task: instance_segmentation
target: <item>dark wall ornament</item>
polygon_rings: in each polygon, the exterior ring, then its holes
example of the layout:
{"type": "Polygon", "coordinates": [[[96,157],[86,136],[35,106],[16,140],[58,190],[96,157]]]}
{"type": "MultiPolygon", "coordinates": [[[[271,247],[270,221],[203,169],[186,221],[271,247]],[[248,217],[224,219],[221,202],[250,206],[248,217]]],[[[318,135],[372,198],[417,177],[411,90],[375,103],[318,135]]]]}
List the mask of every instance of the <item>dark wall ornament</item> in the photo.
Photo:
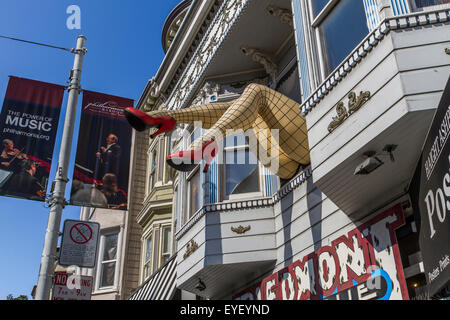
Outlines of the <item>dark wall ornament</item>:
{"type": "Polygon", "coordinates": [[[348,109],[346,109],[343,101],[339,102],[336,106],[336,110],[337,116],[332,118],[332,120],[328,127],[328,131],[331,133],[333,131],[338,127],[349,117],[354,113],[360,109],[371,97],[371,93],[368,91],[360,91],[360,94],[357,96],[355,92],[351,92],[348,96],[349,101],[348,102],[348,109]]]}

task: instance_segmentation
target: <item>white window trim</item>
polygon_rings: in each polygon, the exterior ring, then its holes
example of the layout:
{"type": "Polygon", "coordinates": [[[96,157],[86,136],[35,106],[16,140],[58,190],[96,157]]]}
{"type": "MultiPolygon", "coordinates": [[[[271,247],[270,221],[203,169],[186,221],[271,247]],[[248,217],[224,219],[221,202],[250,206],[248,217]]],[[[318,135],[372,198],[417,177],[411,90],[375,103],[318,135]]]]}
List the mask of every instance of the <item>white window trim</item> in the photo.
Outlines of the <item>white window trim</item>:
{"type": "Polygon", "coordinates": [[[167,254],[169,259],[172,255],[173,229],[172,225],[169,221],[168,223],[161,223],[160,228],[160,232],[159,251],[158,264],[159,268],[163,265],[162,261],[163,255],[164,257],[163,248],[164,232],[163,232],[165,228],[169,228],[171,233],[170,232],[168,247],[169,250],[167,254]]]}
{"type": "Polygon", "coordinates": [[[223,203],[239,200],[249,199],[259,197],[263,197],[264,179],[262,179],[263,175],[261,174],[263,167],[260,161],[257,161],[258,173],[259,191],[257,192],[246,193],[233,195],[229,195],[228,199],[224,199],[228,196],[225,195],[226,191],[225,183],[226,181],[225,174],[225,156],[226,152],[231,152],[243,150],[247,150],[251,151],[248,144],[244,145],[225,147],[223,150],[223,162],[222,169],[219,174],[219,184],[221,199],[223,203]]]}
{"type": "Polygon", "coordinates": [[[113,230],[101,232],[99,250],[100,254],[98,256],[97,266],[95,274],[95,286],[93,294],[105,293],[110,292],[114,292],[118,291],[119,276],[120,268],[120,263],[122,248],[122,243],[123,233],[122,228],[113,230]],[[115,266],[114,282],[113,286],[107,287],[100,287],[102,268],[103,253],[105,242],[105,237],[114,234],[118,234],[117,241],[116,265],[115,266]]]}
{"type": "Polygon", "coordinates": [[[145,233],[142,237],[142,241],[143,245],[142,244],[141,265],[141,281],[142,283],[146,281],[152,274],[152,264],[154,253],[153,247],[154,243],[154,241],[153,224],[145,233]],[[148,237],[152,237],[152,248],[150,260],[150,269],[149,274],[147,277],[145,274],[146,258],[147,244],[147,240],[150,238],[148,237]]]}

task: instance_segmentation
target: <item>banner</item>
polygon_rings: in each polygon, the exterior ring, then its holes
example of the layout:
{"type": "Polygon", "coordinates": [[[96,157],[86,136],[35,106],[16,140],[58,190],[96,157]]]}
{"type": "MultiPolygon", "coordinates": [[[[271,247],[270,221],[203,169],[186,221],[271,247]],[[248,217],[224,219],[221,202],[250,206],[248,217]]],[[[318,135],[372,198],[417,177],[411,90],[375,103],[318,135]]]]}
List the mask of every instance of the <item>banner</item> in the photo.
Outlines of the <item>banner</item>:
{"type": "Polygon", "coordinates": [[[10,76],[9,82],[0,118],[0,139],[2,146],[0,157],[0,195],[16,197],[40,201],[44,201],[48,182],[62,101],[65,89],[63,86],[10,76]]]}
{"type": "Polygon", "coordinates": [[[132,130],[125,118],[123,110],[128,107],[133,107],[133,100],[84,90],[83,94],[82,113],[79,134],[70,203],[73,205],[114,209],[121,210],[127,210],[127,195],[130,160],[131,140],[132,130]]]}
{"type": "Polygon", "coordinates": [[[402,208],[400,204],[373,218],[334,240],[328,245],[306,255],[247,289],[233,296],[233,300],[408,300],[408,295],[395,230],[404,225],[404,218],[402,208]]]}
{"type": "Polygon", "coordinates": [[[419,240],[428,287],[430,297],[438,293],[450,282],[450,220],[449,216],[450,206],[450,145],[449,141],[450,133],[450,79],[449,79],[431,125],[416,171],[410,186],[410,193],[418,227],[420,231],[419,240]]]}

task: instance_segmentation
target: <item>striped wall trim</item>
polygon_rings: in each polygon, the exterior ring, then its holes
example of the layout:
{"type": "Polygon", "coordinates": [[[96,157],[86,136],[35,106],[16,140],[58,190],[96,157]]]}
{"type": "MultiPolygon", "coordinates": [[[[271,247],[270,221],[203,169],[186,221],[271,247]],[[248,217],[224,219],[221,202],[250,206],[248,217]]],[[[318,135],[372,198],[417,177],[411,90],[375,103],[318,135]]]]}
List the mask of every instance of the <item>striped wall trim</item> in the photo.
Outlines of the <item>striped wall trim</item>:
{"type": "Polygon", "coordinates": [[[303,171],[296,177],[291,180],[288,184],[284,186],[276,193],[274,195],[272,199],[274,204],[280,201],[288,194],[304,183],[308,179],[312,176],[312,172],[311,168],[307,168],[307,169],[303,171]]]}
{"type": "Polygon", "coordinates": [[[391,0],[392,7],[394,15],[399,16],[397,15],[402,15],[410,13],[409,12],[409,7],[407,1],[408,0],[391,0]]]}
{"type": "Polygon", "coordinates": [[[132,293],[128,300],[171,300],[175,294],[176,288],[176,265],[177,267],[176,258],[176,253],[157,271],[147,280],[139,287],[132,293]]]}
{"type": "Polygon", "coordinates": [[[345,78],[348,73],[364,60],[364,59],[391,30],[395,30],[406,29],[420,26],[436,24],[450,21],[450,11],[448,10],[438,10],[421,13],[417,13],[401,16],[386,19],[379,24],[341,64],[305,101],[300,107],[303,116],[305,116],[324,99],[325,96],[345,78]]]}

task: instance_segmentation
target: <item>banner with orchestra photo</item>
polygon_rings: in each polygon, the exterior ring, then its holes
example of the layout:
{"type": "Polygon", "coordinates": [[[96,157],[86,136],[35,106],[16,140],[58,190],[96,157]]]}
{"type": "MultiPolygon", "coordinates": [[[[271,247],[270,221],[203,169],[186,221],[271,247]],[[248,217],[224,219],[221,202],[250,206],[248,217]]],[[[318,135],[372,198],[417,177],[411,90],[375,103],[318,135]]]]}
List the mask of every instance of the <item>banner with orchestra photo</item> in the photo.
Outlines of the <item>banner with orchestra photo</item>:
{"type": "Polygon", "coordinates": [[[41,201],[45,201],[46,193],[61,107],[65,88],[58,85],[11,76],[9,82],[0,117],[0,140],[2,144],[0,158],[0,195],[41,201]]]}
{"type": "Polygon", "coordinates": [[[127,199],[132,131],[124,115],[124,109],[128,107],[133,108],[134,100],[83,90],[82,112],[71,194],[70,204],[79,206],[105,208],[116,210],[127,210],[127,199]]]}

